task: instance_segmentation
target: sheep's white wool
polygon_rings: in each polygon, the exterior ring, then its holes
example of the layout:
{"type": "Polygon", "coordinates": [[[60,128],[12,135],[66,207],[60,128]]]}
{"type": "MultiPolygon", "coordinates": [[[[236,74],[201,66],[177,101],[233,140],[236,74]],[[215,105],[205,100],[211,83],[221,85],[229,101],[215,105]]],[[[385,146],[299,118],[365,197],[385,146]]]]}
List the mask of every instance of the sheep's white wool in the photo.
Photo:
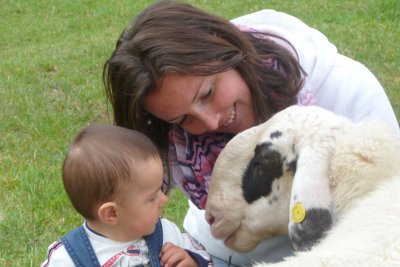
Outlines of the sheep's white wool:
{"type": "Polygon", "coordinates": [[[206,218],[211,224],[211,231],[214,236],[224,240],[226,245],[238,251],[248,251],[255,247],[260,241],[278,234],[288,233],[295,249],[312,251],[302,252],[280,264],[292,264],[296,266],[342,265],[346,263],[356,265],[368,257],[373,257],[376,262],[385,258],[388,263],[400,257],[400,247],[398,243],[400,211],[398,193],[400,189],[400,140],[390,127],[380,122],[366,121],[355,124],[330,112],[317,107],[305,107],[293,106],[277,114],[265,123],[238,134],[225,148],[220,155],[215,165],[206,208],[206,218]],[[298,257],[302,259],[303,265],[296,261],[298,257]]]}
{"type": "Polygon", "coordinates": [[[400,227],[399,223],[400,217],[400,175],[390,179],[379,186],[364,198],[354,205],[321,242],[309,251],[303,252],[299,252],[294,256],[286,258],[283,262],[272,264],[265,264],[261,263],[256,265],[258,267],[306,267],[313,266],[335,267],[340,266],[347,267],[362,266],[373,266],[386,267],[400,266],[400,227]]]}

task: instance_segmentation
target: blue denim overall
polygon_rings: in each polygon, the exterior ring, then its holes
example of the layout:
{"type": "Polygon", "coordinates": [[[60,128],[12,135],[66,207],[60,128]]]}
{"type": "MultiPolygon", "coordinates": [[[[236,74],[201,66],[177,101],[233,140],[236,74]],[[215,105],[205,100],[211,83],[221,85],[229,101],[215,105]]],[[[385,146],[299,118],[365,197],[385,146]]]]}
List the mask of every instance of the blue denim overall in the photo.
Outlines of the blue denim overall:
{"type": "MultiPolygon", "coordinates": [[[[99,267],[101,266],[99,262],[83,226],[81,226],[74,229],[61,238],[61,242],[62,241],[66,250],[77,267],[99,267]]],[[[155,227],[155,231],[150,235],[144,237],[149,250],[149,254],[150,262],[152,267],[160,267],[159,259],[158,255],[161,250],[163,242],[163,235],[161,221],[159,220],[155,227]]]]}

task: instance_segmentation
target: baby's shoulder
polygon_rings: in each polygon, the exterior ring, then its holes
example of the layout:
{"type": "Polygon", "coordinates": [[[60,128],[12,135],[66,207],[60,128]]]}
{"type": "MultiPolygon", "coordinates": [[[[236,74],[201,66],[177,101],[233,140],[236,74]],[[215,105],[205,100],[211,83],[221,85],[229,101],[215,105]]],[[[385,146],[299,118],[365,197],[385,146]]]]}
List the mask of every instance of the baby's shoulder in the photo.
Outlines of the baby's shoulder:
{"type": "Polygon", "coordinates": [[[61,240],[58,240],[53,243],[48,247],[47,254],[47,259],[43,262],[41,266],[44,267],[59,266],[63,266],[67,267],[71,266],[71,267],[75,266],[67,252],[61,240]]]}

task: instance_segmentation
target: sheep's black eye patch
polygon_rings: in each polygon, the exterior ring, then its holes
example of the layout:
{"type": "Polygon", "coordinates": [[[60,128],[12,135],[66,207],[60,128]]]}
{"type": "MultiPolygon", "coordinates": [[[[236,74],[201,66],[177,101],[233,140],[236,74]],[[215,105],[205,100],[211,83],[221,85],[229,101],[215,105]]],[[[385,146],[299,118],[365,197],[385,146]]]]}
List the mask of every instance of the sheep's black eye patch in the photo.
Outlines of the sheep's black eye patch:
{"type": "Polygon", "coordinates": [[[290,162],[286,161],[285,162],[285,166],[286,164],[287,171],[292,171],[294,173],[296,172],[297,166],[297,158],[296,158],[291,161],[290,162]]]}
{"type": "Polygon", "coordinates": [[[242,178],[242,187],[243,195],[245,199],[249,204],[256,200],[262,196],[266,196],[270,194],[272,189],[272,184],[275,179],[281,177],[283,173],[282,170],[282,158],[279,152],[271,149],[272,144],[269,142],[267,142],[256,146],[255,150],[255,154],[249,163],[246,169],[242,178]]]}

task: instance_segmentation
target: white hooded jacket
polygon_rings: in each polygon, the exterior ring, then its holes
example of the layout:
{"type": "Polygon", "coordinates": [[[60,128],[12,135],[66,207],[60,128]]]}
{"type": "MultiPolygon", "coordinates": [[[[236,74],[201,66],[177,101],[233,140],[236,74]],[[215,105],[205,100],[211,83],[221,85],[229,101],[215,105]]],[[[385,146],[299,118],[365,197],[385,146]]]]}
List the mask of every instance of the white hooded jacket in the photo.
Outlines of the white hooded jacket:
{"type": "MultiPolygon", "coordinates": [[[[231,20],[234,24],[251,28],[258,31],[269,33],[282,37],[291,43],[298,56],[300,64],[307,74],[303,88],[313,94],[316,100],[316,104],[335,113],[346,117],[356,122],[365,118],[385,120],[400,132],[398,123],[390,103],[383,88],[371,72],[362,64],[342,55],[338,54],[336,47],[320,32],[308,26],[298,19],[287,14],[273,10],[263,10],[231,20]]],[[[231,258],[231,262],[236,265],[249,264],[262,261],[269,262],[278,261],[292,253],[287,236],[279,236],[265,241],[260,244],[252,251],[248,253],[233,252],[223,244],[223,242],[212,237],[207,223],[204,217],[204,210],[200,210],[189,201],[189,210],[184,221],[184,229],[204,245],[209,253],[225,261],[231,258]]],[[[290,46],[284,42],[280,43],[294,52],[290,46]]]]}

